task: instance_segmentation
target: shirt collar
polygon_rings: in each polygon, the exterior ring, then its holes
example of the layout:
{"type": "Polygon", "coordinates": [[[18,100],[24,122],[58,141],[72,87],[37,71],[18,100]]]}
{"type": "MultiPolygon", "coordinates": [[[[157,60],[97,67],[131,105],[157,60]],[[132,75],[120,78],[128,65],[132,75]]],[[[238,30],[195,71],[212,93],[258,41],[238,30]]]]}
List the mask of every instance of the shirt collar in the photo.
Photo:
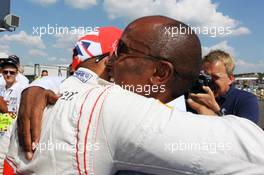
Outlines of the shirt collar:
{"type": "Polygon", "coordinates": [[[179,111],[186,112],[186,105],[184,95],[181,96],[173,100],[166,104],[168,105],[179,110],[179,111]]]}
{"type": "Polygon", "coordinates": [[[229,89],[227,93],[226,94],[222,96],[216,97],[216,101],[219,102],[217,103],[221,105],[225,100],[225,99],[229,97],[232,92],[234,91],[235,87],[235,85],[233,84],[231,84],[229,89]]]}

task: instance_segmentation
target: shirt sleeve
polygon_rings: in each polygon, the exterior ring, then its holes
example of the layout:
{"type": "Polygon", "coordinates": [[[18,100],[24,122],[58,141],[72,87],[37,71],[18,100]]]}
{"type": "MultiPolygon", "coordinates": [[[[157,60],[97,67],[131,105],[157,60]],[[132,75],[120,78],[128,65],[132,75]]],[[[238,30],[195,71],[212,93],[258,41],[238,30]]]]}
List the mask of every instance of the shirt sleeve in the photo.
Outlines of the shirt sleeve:
{"type": "Polygon", "coordinates": [[[6,153],[7,154],[10,142],[11,132],[12,134],[12,129],[14,128],[15,122],[15,120],[9,127],[7,131],[3,132],[0,133],[0,174],[3,174],[4,165],[4,161],[6,157],[6,153]]]}
{"type": "Polygon", "coordinates": [[[221,118],[204,116],[183,112],[173,109],[167,107],[158,101],[127,92],[121,91],[117,93],[109,93],[103,106],[103,120],[105,133],[116,170],[134,170],[132,171],[154,174],[208,174],[215,172],[222,174],[238,174],[243,172],[245,174],[257,174],[264,170],[264,149],[263,151],[264,141],[258,138],[264,137],[264,132],[253,123],[247,120],[233,116],[226,116],[221,118]],[[243,128],[247,128],[247,131],[243,131],[243,128]]]}
{"type": "Polygon", "coordinates": [[[46,76],[48,77],[44,77],[40,79],[38,79],[32,82],[29,86],[29,87],[36,86],[41,87],[48,90],[52,90],[54,93],[58,93],[59,89],[59,88],[61,84],[65,79],[65,77],[59,77],[61,76],[55,77],[54,77],[46,76]]]}

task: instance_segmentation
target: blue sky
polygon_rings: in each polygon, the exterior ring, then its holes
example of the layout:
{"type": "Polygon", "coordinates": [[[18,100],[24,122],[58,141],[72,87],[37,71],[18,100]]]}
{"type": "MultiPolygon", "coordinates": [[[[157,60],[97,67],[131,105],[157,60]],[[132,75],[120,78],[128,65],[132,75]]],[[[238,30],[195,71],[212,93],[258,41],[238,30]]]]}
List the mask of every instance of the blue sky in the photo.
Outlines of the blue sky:
{"type": "Polygon", "coordinates": [[[261,31],[264,31],[263,14],[264,1],[254,0],[250,1],[230,0],[129,0],[31,0],[11,0],[11,12],[19,16],[21,21],[20,26],[15,32],[0,32],[0,53],[12,54],[16,54],[20,56],[23,64],[32,65],[36,63],[52,65],[55,64],[66,64],[70,63],[71,57],[71,49],[78,35],[56,34],[46,34],[40,37],[34,29],[42,26],[47,28],[49,26],[56,27],[65,26],[71,29],[71,27],[86,27],[91,30],[98,26],[113,25],[123,29],[132,20],[145,15],[165,15],[182,21],[192,26],[203,28],[209,28],[216,27],[229,28],[232,32],[231,34],[217,35],[216,37],[206,34],[199,34],[203,48],[203,54],[207,53],[212,49],[221,49],[225,50],[233,55],[236,61],[236,73],[247,72],[264,72],[264,37],[261,31]]]}

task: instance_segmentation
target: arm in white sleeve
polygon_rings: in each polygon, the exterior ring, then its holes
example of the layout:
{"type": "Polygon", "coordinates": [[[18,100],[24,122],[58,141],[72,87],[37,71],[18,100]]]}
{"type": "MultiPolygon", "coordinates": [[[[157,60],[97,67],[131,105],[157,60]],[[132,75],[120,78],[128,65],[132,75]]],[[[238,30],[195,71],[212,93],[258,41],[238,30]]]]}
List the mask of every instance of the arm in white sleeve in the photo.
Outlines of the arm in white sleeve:
{"type": "Polygon", "coordinates": [[[258,126],[248,120],[232,116],[227,116],[219,118],[197,115],[170,109],[158,101],[123,91],[116,93],[109,93],[103,106],[103,120],[105,133],[116,170],[130,170],[153,174],[220,174],[254,174],[263,173],[264,169],[264,139],[263,141],[264,133],[258,126]]]}
{"type": "Polygon", "coordinates": [[[32,82],[29,86],[29,87],[36,86],[41,87],[48,90],[52,90],[55,94],[57,94],[59,90],[59,88],[61,84],[65,79],[65,77],[58,76],[56,77],[46,76],[48,77],[44,77],[40,79],[38,79],[32,82]]]}

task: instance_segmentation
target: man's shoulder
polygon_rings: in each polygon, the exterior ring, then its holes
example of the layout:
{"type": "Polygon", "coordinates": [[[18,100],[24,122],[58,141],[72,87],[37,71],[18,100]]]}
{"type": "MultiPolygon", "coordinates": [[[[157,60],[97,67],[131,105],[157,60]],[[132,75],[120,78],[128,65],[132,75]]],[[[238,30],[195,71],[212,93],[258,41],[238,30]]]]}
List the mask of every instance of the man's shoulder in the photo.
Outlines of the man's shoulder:
{"type": "Polygon", "coordinates": [[[232,101],[236,103],[236,104],[240,106],[240,105],[245,106],[245,105],[249,107],[252,106],[254,106],[259,103],[258,102],[257,96],[256,96],[253,94],[249,92],[242,90],[238,89],[234,89],[233,88],[232,93],[229,94],[229,98],[228,98],[229,100],[233,99],[232,101]]]}
{"type": "Polygon", "coordinates": [[[17,81],[14,85],[9,88],[10,89],[12,89],[12,92],[16,92],[21,93],[24,88],[25,90],[25,87],[22,83],[18,82],[17,81]]]}
{"type": "Polygon", "coordinates": [[[0,84],[0,91],[1,91],[5,90],[5,85],[0,84]]]}
{"type": "Polygon", "coordinates": [[[17,78],[19,80],[29,82],[28,78],[22,74],[20,73],[18,73],[17,78]]]}
{"type": "Polygon", "coordinates": [[[237,98],[244,98],[242,99],[251,98],[257,98],[255,95],[250,92],[244,90],[240,90],[240,89],[235,88],[232,90],[232,94],[231,95],[237,98]]]}

